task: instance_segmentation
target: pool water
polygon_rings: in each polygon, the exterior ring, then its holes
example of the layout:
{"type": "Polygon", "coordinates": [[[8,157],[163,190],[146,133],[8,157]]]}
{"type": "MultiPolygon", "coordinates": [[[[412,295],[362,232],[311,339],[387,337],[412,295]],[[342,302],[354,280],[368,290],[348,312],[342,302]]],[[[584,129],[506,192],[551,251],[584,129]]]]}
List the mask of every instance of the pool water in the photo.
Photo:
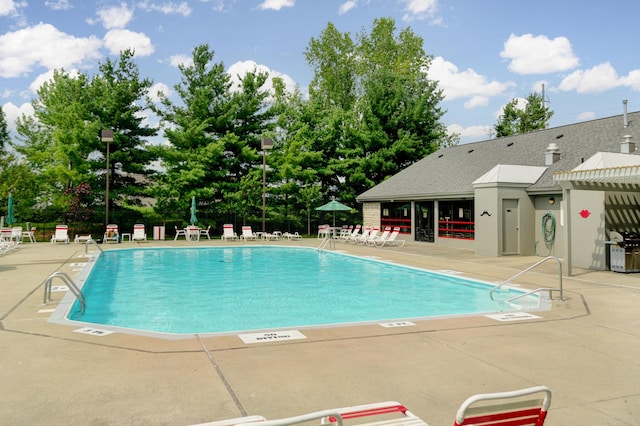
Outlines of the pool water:
{"type": "MultiPolygon", "coordinates": [[[[82,315],[76,302],[67,318],[78,321],[158,332],[183,334],[232,332],[352,323],[380,322],[429,317],[498,312],[514,308],[491,300],[489,294],[492,284],[326,251],[292,247],[243,247],[192,248],[163,248],[110,250],[100,254],[82,287],[86,298],[86,310],[82,315]]],[[[537,296],[528,296],[519,300],[528,310],[538,305],[537,296]]]]}

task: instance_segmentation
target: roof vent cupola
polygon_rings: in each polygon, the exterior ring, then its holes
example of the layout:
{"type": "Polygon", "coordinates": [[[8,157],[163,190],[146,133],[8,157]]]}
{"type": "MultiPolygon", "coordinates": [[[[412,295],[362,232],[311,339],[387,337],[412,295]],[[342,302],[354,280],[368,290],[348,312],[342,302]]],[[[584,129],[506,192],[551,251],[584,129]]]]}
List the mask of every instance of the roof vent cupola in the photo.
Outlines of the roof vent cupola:
{"type": "Polygon", "coordinates": [[[559,160],[560,158],[560,152],[559,148],[557,144],[552,142],[547,147],[545,154],[545,166],[549,166],[553,164],[559,160]]]}
{"type": "Polygon", "coordinates": [[[636,145],[635,143],[631,141],[632,136],[630,135],[624,135],[624,140],[621,144],[621,153],[628,154],[635,153],[636,149],[636,145]]]}

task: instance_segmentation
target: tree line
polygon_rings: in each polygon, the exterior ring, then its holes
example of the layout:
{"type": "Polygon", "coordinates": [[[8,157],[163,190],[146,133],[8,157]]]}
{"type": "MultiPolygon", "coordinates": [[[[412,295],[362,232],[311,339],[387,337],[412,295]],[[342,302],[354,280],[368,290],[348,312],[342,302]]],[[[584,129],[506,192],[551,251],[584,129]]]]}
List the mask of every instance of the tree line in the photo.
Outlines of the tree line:
{"type": "Polygon", "coordinates": [[[108,178],[110,209],[127,212],[133,221],[157,222],[160,212],[172,212],[186,221],[191,198],[196,197],[199,211],[208,210],[228,218],[231,214],[238,225],[255,221],[262,211],[263,172],[266,176],[267,215],[270,222],[305,231],[318,214],[314,208],[333,198],[354,207],[356,196],[443,146],[457,144],[457,135],[449,136],[441,120],[445,112],[440,105],[444,97],[436,82],[427,77],[432,58],[424,52],[423,40],[409,28],[399,29],[391,18],[375,19],[370,30],[353,35],[328,24],[318,37],[310,40],[303,55],[314,74],[306,95],[298,88],[290,93],[281,79],[274,76],[268,86],[269,75],[256,69],[240,76],[236,85],[208,43],[194,47],[191,62],[179,66],[181,80],[173,86],[177,101],[162,93],[150,93],[154,81],[140,75],[133,51],[127,50],[100,63],[96,75],[55,70],[52,78],[41,86],[32,102],[34,114],[21,116],[16,123],[17,137],[12,141],[0,108],[0,203],[12,192],[22,221],[101,222],[104,218],[106,182],[108,178]],[[101,129],[112,129],[115,137],[109,145],[109,172],[105,168],[107,145],[99,137],[101,129]],[[262,138],[271,138],[274,147],[266,154],[261,151],[262,138]],[[147,117],[159,117],[159,124],[152,126],[147,117]],[[165,143],[152,142],[160,136],[165,143]]]}

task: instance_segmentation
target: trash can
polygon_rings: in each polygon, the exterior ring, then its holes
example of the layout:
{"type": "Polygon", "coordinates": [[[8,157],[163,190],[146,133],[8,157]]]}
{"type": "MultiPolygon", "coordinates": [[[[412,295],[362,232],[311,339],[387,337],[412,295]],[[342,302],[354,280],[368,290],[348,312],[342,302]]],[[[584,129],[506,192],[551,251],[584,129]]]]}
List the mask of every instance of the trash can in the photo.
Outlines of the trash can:
{"type": "Polygon", "coordinates": [[[154,226],[153,229],[153,239],[156,240],[165,240],[165,227],[163,226],[154,226]]]}

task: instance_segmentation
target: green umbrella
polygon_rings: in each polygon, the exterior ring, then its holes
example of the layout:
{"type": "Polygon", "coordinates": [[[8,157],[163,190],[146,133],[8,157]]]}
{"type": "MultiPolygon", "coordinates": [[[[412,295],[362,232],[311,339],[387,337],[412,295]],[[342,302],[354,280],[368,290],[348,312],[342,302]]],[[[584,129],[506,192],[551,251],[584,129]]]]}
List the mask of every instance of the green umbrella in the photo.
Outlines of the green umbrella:
{"type": "Polygon", "coordinates": [[[191,215],[190,219],[191,225],[195,225],[193,224],[197,223],[196,210],[196,200],[194,195],[192,198],[191,207],[190,212],[191,210],[191,215]]]}
{"type": "Polygon", "coordinates": [[[9,194],[8,199],[7,213],[6,222],[7,225],[11,225],[15,223],[16,222],[14,214],[14,205],[13,198],[11,194],[9,194]]]}
{"type": "Polygon", "coordinates": [[[329,211],[333,212],[333,226],[335,226],[335,212],[338,211],[349,211],[352,209],[351,208],[335,200],[333,200],[317,208],[316,209],[316,210],[321,211],[329,211]]]}

